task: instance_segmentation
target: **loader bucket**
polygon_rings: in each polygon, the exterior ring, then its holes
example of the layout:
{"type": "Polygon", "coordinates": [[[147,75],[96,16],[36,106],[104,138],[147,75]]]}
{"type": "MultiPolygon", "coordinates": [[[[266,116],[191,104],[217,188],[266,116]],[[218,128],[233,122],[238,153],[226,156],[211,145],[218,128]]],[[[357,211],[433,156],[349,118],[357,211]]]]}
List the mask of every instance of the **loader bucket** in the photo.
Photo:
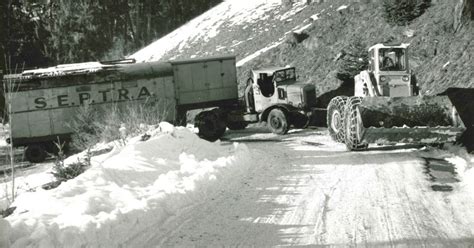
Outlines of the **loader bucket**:
{"type": "Polygon", "coordinates": [[[440,96],[386,97],[370,97],[355,99],[349,102],[347,107],[350,114],[346,113],[349,123],[346,144],[350,150],[357,149],[362,144],[374,143],[381,144],[406,143],[425,144],[455,142],[466,129],[462,119],[459,115],[457,110],[447,95],[440,96]],[[351,125],[359,127],[351,129],[351,125]]]}

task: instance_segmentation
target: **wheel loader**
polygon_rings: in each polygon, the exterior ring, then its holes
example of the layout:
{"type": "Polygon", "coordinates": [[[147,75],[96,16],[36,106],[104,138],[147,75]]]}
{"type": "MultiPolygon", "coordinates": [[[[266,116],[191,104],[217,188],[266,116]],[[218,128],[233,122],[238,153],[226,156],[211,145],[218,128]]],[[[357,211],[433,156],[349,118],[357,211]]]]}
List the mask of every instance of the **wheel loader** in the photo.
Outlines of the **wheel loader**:
{"type": "MultiPolygon", "coordinates": [[[[354,96],[338,96],[332,99],[327,108],[327,122],[330,135],[335,141],[345,143],[348,150],[365,150],[370,143],[382,145],[399,143],[418,144],[442,144],[448,142],[455,142],[466,129],[465,121],[469,118],[460,116],[456,107],[464,107],[459,104],[453,105],[452,101],[456,94],[432,96],[420,96],[415,78],[409,68],[408,51],[408,44],[398,44],[394,45],[382,44],[377,44],[369,48],[369,64],[368,69],[361,72],[354,77],[354,96]]],[[[459,89],[458,93],[464,89],[459,89]]]]}

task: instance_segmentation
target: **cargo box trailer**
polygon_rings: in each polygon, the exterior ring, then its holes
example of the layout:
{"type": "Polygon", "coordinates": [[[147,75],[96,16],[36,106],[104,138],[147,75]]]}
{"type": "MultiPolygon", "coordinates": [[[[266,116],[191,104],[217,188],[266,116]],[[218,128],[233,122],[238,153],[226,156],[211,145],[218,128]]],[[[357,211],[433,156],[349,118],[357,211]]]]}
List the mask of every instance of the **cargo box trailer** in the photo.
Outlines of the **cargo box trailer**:
{"type": "Polygon", "coordinates": [[[6,95],[7,100],[11,105],[11,112],[9,116],[12,130],[9,140],[15,147],[26,146],[25,154],[27,159],[33,162],[39,162],[45,159],[46,152],[51,152],[54,148],[53,142],[58,140],[69,141],[72,133],[70,124],[81,105],[101,106],[106,108],[113,104],[126,104],[132,101],[139,103],[157,101],[169,107],[164,120],[176,122],[185,117],[186,110],[219,106],[223,107],[237,104],[238,99],[235,60],[233,56],[173,61],[167,62],[135,63],[129,60],[104,62],[95,62],[61,65],[44,69],[28,70],[20,74],[5,75],[3,79],[5,88],[9,90],[6,95]]]}

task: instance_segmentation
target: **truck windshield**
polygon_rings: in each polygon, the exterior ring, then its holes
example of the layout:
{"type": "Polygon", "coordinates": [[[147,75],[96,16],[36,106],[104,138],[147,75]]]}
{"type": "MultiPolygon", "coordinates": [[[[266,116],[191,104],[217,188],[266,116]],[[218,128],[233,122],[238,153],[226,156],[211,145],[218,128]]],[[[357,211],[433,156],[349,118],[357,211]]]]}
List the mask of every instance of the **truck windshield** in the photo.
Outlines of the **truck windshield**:
{"type": "Polygon", "coordinates": [[[405,71],[407,67],[406,62],[405,53],[405,49],[401,48],[383,48],[379,50],[379,67],[381,71],[405,71]]]}
{"type": "Polygon", "coordinates": [[[274,75],[274,80],[277,84],[278,83],[288,80],[294,80],[296,79],[295,68],[287,68],[289,69],[280,70],[275,72],[274,75]]]}

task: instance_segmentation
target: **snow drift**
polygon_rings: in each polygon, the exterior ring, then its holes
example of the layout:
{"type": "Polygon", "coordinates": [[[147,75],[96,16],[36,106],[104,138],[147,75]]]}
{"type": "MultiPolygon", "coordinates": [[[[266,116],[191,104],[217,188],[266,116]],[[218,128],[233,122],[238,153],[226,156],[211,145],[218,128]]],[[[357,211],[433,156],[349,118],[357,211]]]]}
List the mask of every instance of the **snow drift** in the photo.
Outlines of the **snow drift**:
{"type": "Polygon", "coordinates": [[[202,140],[191,131],[183,127],[176,128],[167,123],[161,123],[160,128],[153,131],[150,140],[140,142],[140,137],[131,138],[126,146],[115,146],[111,152],[92,158],[92,167],[76,178],[63,183],[58,188],[48,191],[42,190],[24,193],[17,198],[14,204],[16,208],[14,214],[4,219],[0,219],[0,247],[74,247],[95,246],[116,247],[127,244],[127,240],[145,230],[161,224],[187,207],[201,202],[231,176],[248,165],[248,150],[245,145],[237,144],[223,146],[218,143],[212,143],[202,140]]]}

